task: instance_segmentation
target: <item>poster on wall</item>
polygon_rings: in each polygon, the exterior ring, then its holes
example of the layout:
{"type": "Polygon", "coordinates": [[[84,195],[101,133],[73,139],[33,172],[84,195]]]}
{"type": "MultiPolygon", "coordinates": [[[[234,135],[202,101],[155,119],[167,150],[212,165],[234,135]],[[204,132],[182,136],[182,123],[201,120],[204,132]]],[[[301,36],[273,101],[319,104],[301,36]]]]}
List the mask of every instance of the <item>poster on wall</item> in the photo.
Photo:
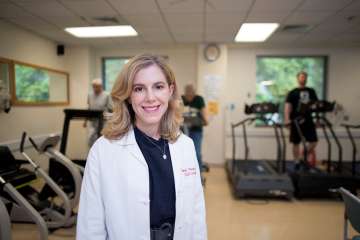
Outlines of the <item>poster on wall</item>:
{"type": "Polygon", "coordinates": [[[209,115],[215,115],[219,114],[219,103],[221,91],[222,87],[223,77],[219,75],[205,75],[204,78],[204,94],[207,104],[208,111],[209,115]]]}

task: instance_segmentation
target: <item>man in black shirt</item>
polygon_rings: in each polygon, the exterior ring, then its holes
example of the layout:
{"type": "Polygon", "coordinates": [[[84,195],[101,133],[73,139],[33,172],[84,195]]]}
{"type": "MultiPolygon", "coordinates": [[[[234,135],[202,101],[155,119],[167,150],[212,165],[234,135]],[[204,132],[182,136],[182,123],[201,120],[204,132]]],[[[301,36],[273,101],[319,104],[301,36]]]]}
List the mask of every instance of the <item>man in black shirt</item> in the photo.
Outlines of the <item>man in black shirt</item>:
{"type": "Polygon", "coordinates": [[[194,142],[195,148],[200,170],[202,170],[203,166],[201,154],[201,147],[203,135],[203,126],[207,125],[208,123],[206,110],[204,98],[196,94],[195,87],[191,84],[185,86],[185,93],[182,97],[183,102],[185,107],[189,107],[189,111],[193,112],[198,115],[199,119],[201,120],[200,123],[193,126],[190,126],[189,131],[189,136],[193,141],[194,142]]]}
{"type": "Polygon", "coordinates": [[[318,100],[315,90],[306,86],[307,80],[307,73],[303,71],[297,74],[298,87],[294,89],[289,92],[286,99],[284,116],[285,120],[285,124],[290,124],[290,142],[293,143],[293,153],[295,160],[300,160],[301,156],[300,151],[300,145],[301,139],[295,125],[293,120],[301,116],[302,120],[300,126],[301,131],[305,138],[308,143],[307,147],[308,155],[313,153],[318,141],[315,125],[312,118],[311,112],[307,111],[304,111],[304,107],[310,103],[318,100]]]}

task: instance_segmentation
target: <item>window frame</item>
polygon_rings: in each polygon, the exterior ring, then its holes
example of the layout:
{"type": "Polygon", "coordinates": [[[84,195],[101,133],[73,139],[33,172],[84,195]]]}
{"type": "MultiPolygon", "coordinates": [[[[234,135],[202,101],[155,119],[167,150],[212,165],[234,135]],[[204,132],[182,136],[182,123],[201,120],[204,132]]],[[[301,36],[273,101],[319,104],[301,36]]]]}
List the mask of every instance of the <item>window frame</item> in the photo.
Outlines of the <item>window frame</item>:
{"type": "Polygon", "coordinates": [[[12,84],[11,85],[11,96],[12,104],[15,106],[60,106],[69,105],[70,103],[70,92],[69,87],[70,89],[69,73],[64,71],[59,70],[38,65],[28,63],[14,60],[11,60],[12,64],[11,70],[12,74],[11,79],[12,84]],[[66,92],[66,101],[43,102],[42,101],[36,102],[31,102],[21,101],[16,98],[16,80],[15,65],[21,65],[38,69],[56,73],[65,75],[66,81],[66,85],[67,83],[66,92]]]}
{"type": "Polygon", "coordinates": [[[109,56],[107,57],[102,57],[101,60],[101,72],[103,87],[103,89],[106,89],[107,79],[106,80],[106,75],[105,64],[106,60],[117,59],[128,59],[128,60],[132,58],[134,56],[109,56]]]}
{"type": "Polygon", "coordinates": [[[11,95],[11,104],[14,106],[60,106],[69,105],[70,103],[70,85],[69,87],[70,82],[69,79],[70,77],[68,72],[63,71],[38,65],[10,59],[0,57],[0,63],[4,63],[9,65],[9,92],[11,95]],[[16,81],[15,77],[16,75],[15,70],[15,66],[16,64],[26,66],[51,72],[59,73],[65,75],[66,79],[66,85],[67,83],[66,92],[67,96],[66,101],[56,102],[40,102],[42,101],[36,102],[31,102],[21,101],[16,98],[16,81]]]}

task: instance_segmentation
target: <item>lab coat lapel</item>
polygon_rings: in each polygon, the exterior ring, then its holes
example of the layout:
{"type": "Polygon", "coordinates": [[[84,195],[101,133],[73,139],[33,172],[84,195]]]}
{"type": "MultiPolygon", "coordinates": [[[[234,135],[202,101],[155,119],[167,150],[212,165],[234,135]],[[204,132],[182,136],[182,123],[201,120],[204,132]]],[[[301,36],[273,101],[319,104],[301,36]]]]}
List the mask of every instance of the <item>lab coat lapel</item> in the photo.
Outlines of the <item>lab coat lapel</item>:
{"type": "Polygon", "coordinates": [[[147,167],[147,164],[143,155],[136,141],[134,131],[132,127],[122,140],[120,140],[119,144],[125,146],[126,148],[130,153],[135,158],[142,164],[147,167]]]}

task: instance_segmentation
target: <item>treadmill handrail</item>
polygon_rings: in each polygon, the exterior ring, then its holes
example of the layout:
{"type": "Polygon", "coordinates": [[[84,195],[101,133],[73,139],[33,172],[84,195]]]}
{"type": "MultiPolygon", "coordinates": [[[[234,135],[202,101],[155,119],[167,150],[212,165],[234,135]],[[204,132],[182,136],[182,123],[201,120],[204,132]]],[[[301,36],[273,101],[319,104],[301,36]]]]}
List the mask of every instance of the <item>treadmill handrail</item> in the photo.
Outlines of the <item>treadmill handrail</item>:
{"type": "Polygon", "coordinates": [[[327,148],[328,152],[327,163],[327,172],[330,173],[331,171],[332,159],[331,161],[332,157],[331,158],[332,154],[332,145],[326,129],[326,124],[321,124],[321,127],[323,131],[324,135],[325,138],[328,146],[327,148]]]}
{"type": "Polygon", "coordinates": [[[356,160],[357,152],[357,148],[354,137],[353,136],[351,132],[351,128],[357,129],[355,128],[360,128],[360,125],[340,124],[342,125],[340,126],[344,126],[346,130],[352,146],[352,175],[355,176],[356,174],[356,168],[357,158],[356,160]]]}
{"type": "Polygon", "coordinates": [[[280,127],[280,136],[282,141],[281,142],[282,146],[281,157],[282,164],[281,165],[281,171],[283,174],[286,170],[286,149],[287,145],[286,143],[285,136],[283,128],[284,126],[286,127],[290,125],[288,124],[283,124],[277,123],[276,125],[279,129],[280,127]]]}
{"type": "MultiPolygon", "coordinates": [[[[338,172],[342,172],[342,163],[343,165],[342,156],[343,158],[342,149],[343,151],[342,146],[333,128],[332,129],[332,125],[328,119],[324,116],[319,116],[320,119],[323,120],[330,131],[331,134],[338,148],[338,163],[337,170],[338,172]]],[[[330,163],[331,165],[332,161],[330,158],[330,163]]]]}
{"type": "MultiPolygon", "coordinates": [[[[267,118],[263,115],[258,116],[250,117],[249,117],[235,124],[231,124],[232,130],[233,147],[232,154],[233,154],[232,161],[232,167],[233,173],[235,170],[236,148],[236,143],[235,128],[241,125],[242,126],[244,143],[244,161],[249,161],[249,148],[247,138],[246,123],[249,122],[251,123],[256,120],[260,120],[266,122],[273,122],[272,126],[274,130],[276,139],[277,149],[277,169],[278,173],[283,173],[283,169],[282,171],[280,164],[281,160],[281,149],[279,137],[276,124],[271,118],[267,118]]],[[[244,173],[247,174],[248,172],[248,164],[246,164],[245,167],[244,173]]]]}
{"type": "Polygon", "coordinates": [[[234,128],[235,128],[243,124],[244,124],[249,121],[254,121],[255,119],[255,117],[250,117],[246,118],[243,120],[233,124],[231,124],[233,129],[234,128]]]}
{"type": "Polygon", "coordinates": [[[351,128],[357,129],[360,128],[360,125],[349,124],[343,123],[339,125],[341,126],[351,128]]]}
{"type": "Polygon", "coordinates": [[[66,155],[67,141],[69,130],[70,121],[73,119],[97,119],[100,121],[100,125],[98,134],[100,134],[101,129],[103,124],[103,115],[104,111],[99,110],[79,109],[64,109],[65,116],[64,121],[62,134],[60,146],[60,152],[66,155]]]}

